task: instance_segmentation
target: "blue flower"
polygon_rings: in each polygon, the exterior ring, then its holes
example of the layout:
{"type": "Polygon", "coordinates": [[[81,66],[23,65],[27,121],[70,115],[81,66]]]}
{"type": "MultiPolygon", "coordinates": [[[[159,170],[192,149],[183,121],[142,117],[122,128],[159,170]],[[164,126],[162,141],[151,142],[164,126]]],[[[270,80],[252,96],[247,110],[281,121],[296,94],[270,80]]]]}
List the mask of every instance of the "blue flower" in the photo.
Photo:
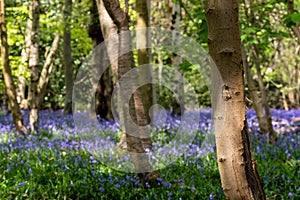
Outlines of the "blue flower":
{"type": "Polygon", "coordinates": [[[100,192],[104,192],[106,190],[102,187],[100,187],[99,190],[100,192]]]}
{"type": "Polygon", "coordinates": [[[291,199],[292,198],[295,196],[293,193],[289,192],[288,195],[291,199]]]}

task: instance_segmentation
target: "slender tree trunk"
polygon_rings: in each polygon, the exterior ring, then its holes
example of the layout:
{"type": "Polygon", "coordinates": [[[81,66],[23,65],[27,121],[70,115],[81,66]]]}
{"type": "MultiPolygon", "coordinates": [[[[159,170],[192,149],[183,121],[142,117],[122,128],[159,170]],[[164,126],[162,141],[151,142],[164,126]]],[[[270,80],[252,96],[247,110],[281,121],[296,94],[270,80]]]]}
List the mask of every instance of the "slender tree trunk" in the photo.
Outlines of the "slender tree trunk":
{"type": "MultiPolygon", "coordinates": [[[[138,0],[136,1],[137,23],[137,31],[136,31],[138,36],[137,38],[138,60],[138,64],[139,66],[146,65],[150,65],[151,50],[152,49],[148,48],[151,44],[150,31],[150,17],[149,13],[150,7],[150,1],[148,0],[138,0]]],[[[152,83],[151,85],[152,79],[152,73],[153,75],[151,68],[148,69],[150,70],[145,73],[139,74],[141,80],[146,80],[149,84],[142,86],[141,89],[145,111],[147,116],[148,123],[150,123],[150,117],[151,113],[149,113],[154,101],[154,95],[153,97],[154,91],[152,83]]]]}
{"type": "MultiPolygon", "coordinates": [[[[249,131],[247,126],[243,71],[240,36],[238,18],[239,6],[237,0],[221,1],[207,0],[206,14],[209,34],[208,39],[209,52],[216,64],[222,80],[222,84],[214,85],[213,90],[213,99],[217,99],[220,101],[213,101],[215,130],[216,134],[217,156],[222,185],[226,199],[256,199],[258,200],[265,199],[265,197],[256,168],[256,163],[253,159],[250,146],[249,131]]],[[[213,83],[219,83],[219,78],[213,73],[213,83]]]]}
{"type": "MultiPolygon", "coordinates": [[[[172,28],[171,26],[172,32],[172,41],[174,46],[179,47],[180,37],[179,32],[180,34],[180,28],[181,12],[181,8],[179,3],[172,3],[172,28]]],[[[178,79],[178,86],[175,92],[178,96],[173,95],[172,110],[172,114],[177,115],[182,115],[181,111],[184,111],[184,104],[179,102],[183,100],[184,92],[182,76],[181,76],[179,81],[178,79]]],[[[179,66],[182,62],[180,55],[174,54],[172,60],[172,62],[176,71],[180,71],[179,66]]]]}
{"type": "Polygon", "coordinates": [[[22,50],[21,55],[21,63],[19,67],[18,81],[17,86],[17,90],[16,88],[18,103],[20,104],[20,108],[23,108],[27,109],[28,108],[28,104],[26,90],[27,81],[24,75],[25,72],[28,67],[29,51],[31,40],[31,35],[30,37],[31,31],[31,22],[28,18],[27,22],[25,34],[25,45],[22,50]]]}
{"type": "Polygon", "coordinates": [[[29,58],[30,80],[30,95],[29,99],[30,111],[30,128],[32,132],[36,131],[38,127],[38,122],[39,118],[38,113],[38,98],[37,89],[39,77],[38,69],[39,65],[39,45],[40,35],[39,30],[40,8],[40,4],[39,0],[32,0],[30,8],[31,20],[32,25],[31,34],[31,41],[29,58]]]}
{"type": "Polygon", "coordinates": [[[40,108],[43,102],[46,91],[46,88],[48,84],[50,75],[52,71],[53,67],[53,63],[55,56],[55,52],[56,54],[59,44],[60,38],[60,34],[58,33],[56,33],[50,49],[48,54],[47,54],[45,62],[43,66],[42,71],[40,75],[38,80],[37,93],[36,98],[37,96],[38,109],[40,108]]]}
{"type": "Polygon", "coordinates": [[[285,110],[289,110],[288,104],[286,99],[286,95],[285,91],[282,91],[282,93],[283,105],[285,110]]]}
{"type": "MultiPolygon", "coordinates": [[[[99,17],[100,24],[103,36],[105,40],[106,49],[107,51],[108,57],[110,61],[113,77],[113,82],[117,87],[118,85],[118,61],[115,59],[118,58],[119,53],[117,50],[119,47],[118,29],[108,13],[103,3],[103,0],[97,0],[97,4],[99,17]]],[[[128,148],[127,147],[126,140],[126,136],[124,124],[124,117],[122,105],[122,99],[119,98],[115,101],[117,101],[117,106],[119,117],[121,128],[121,130],[123,130],[120,141],[118,144],[118,146],[124,149],[128,148]]],[[[120,94],[117,95],[120,96],[120,94]]]]}
{"type": "MultiPolygon", "coordinates": [[[[274,137],[274,130],[272,124],[272,120],[268,103],[268,99],[267,94],[264,83],[263,84],[263,79],[261,71],[260,60],[259,62],[260,57],[260,53],[258,47],[254,43],[251,47],[252,49],[253,57],[257,73],[259,88],[261,95],[260,101],[255,102],[257,103],[258,106],[263,108],[264,118],[266,119],[263,119],[262,118],[261,112],[257,114],[261,115],[257,117],[262,119],[262,124],[260,124],[260,127],[264,126],[264,129],[261,130],[268,130],[267,131],[271,137],[271,141],[273,141],[274,137]],[[262,104],[260,105],[258,105],[258,104],[262,104]]],[[[252,9],[249,10],[249,9],[245,7],[246,16],[249,18],[249,23],[251,23],[253,27],[257,27],[256,23],[254,13],[252,9]]],[[[249,4],[253,3],[252,0],[251,0],[248,2],[249,4]]],[[[261,132],[264,133],[263,131],[261,132]]]]}
{"type": "MultiPolygon", "coordinates": [[[[291,83],[297,88],[287,94],[291,97],[291,98],[292,102],[293,100],[295,101],[290,103],[295,107],[293,108],[298,108],[300,105],[299,84],[299,67],[298,69],[299,60],[297,60],[296,63],[295,68],[294,83],[291,83]],[[294,94],[289,94],[292,93],[294,94]]],[[[297,22],[296,26],[292,26],[291,28],[293,32],[297,38],[298,42],[299,45],[300,43],[300,30],[299,28],[300,22],[297,22]]],[[[287,0],[288,6],[288,13],[291,14],[295,12],[294,4],[294,0],[287,0]]],[[[296,50],[295,54],[298,55],[299,55],[299,48],[300,48],[299,46],[296,50]]]]}
{"type": "Polygon", "coordinates": [[[6,88],[6,93],[8,98],[12,113],[14,122],[17,132],[25,133],[27,132],[26,128],[23,124],[23,120],[19,105],[17,101],[17,97],[14,82],[13,82],[11,70],[9,62],[9,49],[7,37],[7,31],[5,19],[5,2],[4,0],[0,0],[0,22],[1,44],[2,66],[3,75],[6,88]]]}
{"type": "MultiPolygon", "coordinates": [[[[141,138],[145,138],[149,137],[148,134],[141,131],[141,127],[147,125],[147,120],[145,112],[143,105],[141,92],[138,88],[134,93],[133,96],[129,102],[123,102],[123,112],[128,111],[133,115],[131,116],[126,115],[128,114],[124,114],[124,118],[126,133],[127,148],[131,155],[131,158],[134,164],[137,173],[145,172],[149,172],[153,170],[151,166],[145,153],[146,152],[142,142],[141,138]],[[131,117],[137,123],[139,130],[132,130],[131,117]],[[139,134],[134,134],[134,131],[139,134]]],[[[118,75],[119,79],[126,73],[134,67],[134,62],[133,55],[131,49],[131,40],[129,31],[128,17],[128,13],[124,12],[121,8],[118,0],[103,0],[106,9],[114,22],[117,25],[119,33],[123,36],[119,38],[119,50],[118,71],[118,75]]],[[[121,82],[120,87],[125,90],[120,93],[128,96],[128,91],[132,90],[122,83],[121,82]]],[[[132,82],[139,79],[133,79],[132,82]]]]}
{"type": "Polygon", "coordinates": [[[67,114],[71,114],[72,112],[72,102],[73,82],[73,70],[72,59],[71,38],[71,32],[70,27],[72,12],[72,0],[65,0],[64,10],[63,17],[64,29],[63,44],[64,64],[65,79],[66,93],[65,98],[64,113],[67,114]]]}
{"type": "Polygon", "coordinates": [[[99,71],[102,73],[94,73],[97,74],[102,74],[101,78],[99,77],[94,77],[97,79],[94,81],[98,83],[96,87],[95,101],[92,108],[93,109],[92,113],[96,112],[95,113],[99,115],[104,119],[109,120],[113,118],[112,111],[111,103],[112,93],[112,76],[108,67],[103,73],[104,66],[108,64],[107,57],[107,51],[103,49],[96,48],[99,44],[103,42],[104,40],[99,21],[99,18],[96,1],[93,1],[93,5],[91,8],[92,17],[90,26],[89,27],[89,35],[92,39],[93,43],[93,55],[94,63],[98,66],[94,66],[94,69],[99,72],[99,71]]]}
{"type": "Polygon", "coordinates": [[[262,107],[264,108],[266,121],[267,121],[267,128],[271,138],[274,139],[273,137],[274,135],[274,130],[272,124],[272,118],[270,113],[270,109],[268,103],[267,92],[264,84],[260,66],[259,55],[259,51],[255,44],[253,47],[254,49],[254,53],[255,65],[257,73],[259,88],[260,88],[261,96],[262,107]]]}
{"type": "Polygon", "coordinates": [[[249,90],[251,98],[253,102],[253,106],[256,113],[256,115],[258,119],[260,130],[263,134],[267,134],[269,132],[268,129],[268,123],[263,112],[263,108],[259,98],[258,93],[256,89],[254,80],[253,79],[253,75],[251,71],[250,67],[248,63],[246,52],[244,45],[242,45],[242,51],[243,63],[245,68],[246,74],[246,78],[248,85],[249,90]]]}

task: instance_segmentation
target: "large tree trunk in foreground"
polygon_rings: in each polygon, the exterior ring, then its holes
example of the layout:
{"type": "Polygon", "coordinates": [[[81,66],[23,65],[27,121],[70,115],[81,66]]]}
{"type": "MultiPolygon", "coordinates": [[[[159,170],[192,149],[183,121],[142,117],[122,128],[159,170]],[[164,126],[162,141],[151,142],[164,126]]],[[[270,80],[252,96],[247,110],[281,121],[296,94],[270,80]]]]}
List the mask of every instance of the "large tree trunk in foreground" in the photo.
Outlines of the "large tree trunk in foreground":
{"type": "MultiPolygon", "coordinates": [[[[143,172],[148,172],[152,171],[152,167],[148,161],[147,155],[145,157],[146,148],[143,144],[142,139],[151,137],[140,130],[132,130],[131,117],[132,117],[134,122],[138,125],[138,129],[139,128],[148,124],[143,105],[141,92],[138,88],[134,93],[133,96],[129,102],[123,102],[122,104],[124,112],[124,118],[126,134],[127,148],[131,156],[132,161],[135,166],[136,172],[140,173],[143,172]],[[128,116],[124,111],[129,111],[133,116],[128,116]],[[136,132],[137,132],[137,135],[132,133],[136,132]]],[[[119,38],[119,49],[118,72],[118,76],[119,80],[122,76],[134,67],[134,63],[133,54],[131,50],[131,40],[129,31],[128,17],[128,13],[124,12],[121,8],[118,0],[103,0],[106,9],[114,22],[117,25],[119,33],[123,36],[119,38]]],[[[121,82],[119,86],[125,90],[120,93],[128,96],[128,92],[132,89],[127,86],[132,84],[124,85],[121,82]]],[[[137,81],[138,77],[127,81],[137,81]]]]}
{"type": "Polygon", "coordinates": [[[65,0],[64,11],[63,16],[64,30],[63,45],[64,63],[65,81],[66,93],[65,98],[64,113],[67,114],[71,114],[72,112],[72,102],[73,82],[73,69],[72,60],[71,39],[71,32],[70,27],[72,12],[72,0],[65,0]]]}
{"type": "Polygon", "coordinates": [[[9,63],[9,49],[7,37],[7,31],[5,19],[5,4],[4,0],[0,0],[0,22],[1,44],[2,66],[2,68],[4,79],[6,90],[6,94],[7,94],[12,113],[15,126],[17,131],[22,131],[20,132],[25,133],[27,132],[26,128],[23,124],[23,120],[19,105],[17,101],[17,97],[14,83],[12,77],[11,69],[9,63]]]}
{"type": "Polygon", "coordinates": [[[29,58],[30,80],[29,104],[30,108],[30,128],[32,132],[36,131],[38,127],[38,100],[37,95],[38,97],[37,91],[39,76],[38,70],[39,62],[39,45],[40,35],[39,30],[40,8],[40,4],[39,0],[32,0],[30,8],[31,20],[32,25],[31,34],[31,41],[29,58]]]}
{"type": "MultiPolygon", "coordinates": [[[[213,98],[220,101],[213,101],[214,113],[214,119],[216,135],[217,155],[218,163],[221,179],[223,189],[226,199],[253,199],[258,200],[265,199],[265,197],[256,167],[256,164],[252,156],[249,138],[249,131],[247,125],[246,112],[244,96],[244,88],[243,69],[241,53],[241,45],[238,18],[239,6],[237,0],[225,1],[221,1],[207,0],[206,16],[208,21],[209,37],[208,42],[210,54],[215,62],[220,73],[223,84],[213,86],[213,98]]],[[[213,83],[217,82],[215,74],[213,74],[213,83]]]]}

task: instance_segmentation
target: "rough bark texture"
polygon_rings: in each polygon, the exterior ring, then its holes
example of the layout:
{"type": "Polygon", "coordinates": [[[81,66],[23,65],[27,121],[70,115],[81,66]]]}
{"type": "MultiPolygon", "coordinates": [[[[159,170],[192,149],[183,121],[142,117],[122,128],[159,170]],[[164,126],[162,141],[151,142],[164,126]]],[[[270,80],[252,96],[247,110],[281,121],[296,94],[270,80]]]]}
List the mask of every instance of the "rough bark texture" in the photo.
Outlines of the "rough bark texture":
{"type": "Polygon", "coordinates": [[[64,112],[66,114],[71,114],[72,112],[72,102],[73,82],[73,69],[72,60],[71,39],[71,34],[70,25],[72,13],[72,0],[65,0],[63,19],[64,25],[63,47],[64,61],[65,84],[66,90],[64,112]]]}
{"type": "Polygon", "coordinates": [[[40,8],[40,4],[39,0],[32,0],[30,8],[31,20],[32,25],[31,34],[31,41],[29,58],[30,80],[30,94],[29,98],[30,114],[30,128],[32,132],[36,131],[38,127],[38,99],[37,88],[39,76],[38,74],[39,58],[39,45],[40,35],[39,30],[40,8]]]}
{"type": "MultiPolygon", "coordinates": [[[[152,168],[148,161],[147,157],[143,156],[147,147],[144,147],[141,138],[145,138],[147,136],[138,131],[138,135],[133,135],[129,130],[132,126],[129,119],[132,117],[134,121],[139,125],[137,126],[143,126],[147,124],[147,119],[145,115],[145,111],[143,106],[141,93],[140,90],[136,90],[133,95],[133,99],[128,102],[124,102],[123,107],[123,111],[128,111],[133,115],[131,116],[126,115],[128,114],[124,114],[124,118],[126,133],[127,148],[130,153],[137,172],[151,171],[152,168]]],[[[128,14],[124,12],[121,8],[118,0],[103,0],[106,9],[114,23],[117,25],[119,33],[123,33],[123,37],[119,37],[119,48],[118,71],[118,78],[120,78],[127,72],[134,67],[134,63],[133,56],[131,49],[131,40],[129,32],[128,18],[128,14]]],[[[127,94],[126,90],[121,92],[126,95],[127,94]]],[[[119,86],[126,88],[125,84],[119,86]]],[[[135,81],[138,79],[130,80],[131,81],[135,81]]]]}
{"type": "MultiPolygon", "coordinates": [[[[219,99],[219,101],[213,101],[214,113],[214,120],[216,132],[217,156],[222,185],[226,199],[260,199],[265,199],[265,197],[256,168],[256,164],[252,157],[246,118],[246,113],[244,95],[244,88],[243,69],[241,53],[241,47],[238,17],[239,6],[237,0],[223,1],[207,0],[206,16],[208,23],[209,34],[208,38],[209,52],[215,62],[220,73],[223,85],[214,85],[213,90],[214,99],[219,99]]],[[[219,80],[213,79],[212,81],[218,82],[219,80]]]]}
{"type": "MultiPolygon", "coordinates": [[[[150,64],[151,49],[146,47],[148,47],[151,43],[150,32],[149,30],[150,26],[149,16],[150,4],[149,0],[138,0],[136,1],[137,23],[137,38],[138,60],[138,65],[141,66],[146,64],[150,64]]],[[[153,86],[152,84],[148,84],[141,87],[142,97],[148,123],[150,123],[150,109],[153,104],[154,99],[153,94],[153,86]]],[[[150,70],[146,73],[139,74],[139,78],[143,80],[145,80],[149,83],[151,83],[152,79],[152,70],[148,69],[150,70]]]]}
{"type": "MultiPolygon", "coordinates": [[[[92,108],[95,113],[100,116],[104,119],[109,120],[113,118],[112,111],[111,103],[112,83],[112,77],[109,68],[104,71],[104,67],[107,63],[106,57],[107,53],[105,49],[96,48],[99,44],[103,42],[104,40],[99,21],[99,17],[96,3],[97,2],[93,1],[93,5],[90,10],[92,14],[91,23],[89,27],[89,35],[92,39],[93,45],[93,59],[97,59],[94,63],[98,66],[94,66],[95,70],[99,72],[103,73],[101,77],[95,77],[97,83],[95,97],[95,101],[92,108]]],[[[95,73],[98,74],[100,73],[95,73]]]]}
{"type": "Polygon", "coordinates": [[[2,64],[2,68],[6,90],[6,92],[9,102],[14,122],[17,132],[26,133],[27,131],[24,125],[23,124],[23,120],[19,105],[17,101],[17,97],[14,83],[12,77],[11,69],[9,63],[9,48],[7,40],[7,31],[5,19],[5,4],[4,0],[0,0],[0,22],[1,44],[1,48],[2,64]]]}

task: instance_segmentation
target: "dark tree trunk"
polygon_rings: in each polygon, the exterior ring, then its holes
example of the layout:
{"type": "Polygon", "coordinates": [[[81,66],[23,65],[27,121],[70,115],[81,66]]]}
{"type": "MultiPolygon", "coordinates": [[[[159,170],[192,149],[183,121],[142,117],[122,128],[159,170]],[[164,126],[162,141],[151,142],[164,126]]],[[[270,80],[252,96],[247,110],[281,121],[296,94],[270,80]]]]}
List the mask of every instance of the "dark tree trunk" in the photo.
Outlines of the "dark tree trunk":
{"type": "Polygon", "coordinates": [[[25,133],[27,132],[26,128],[23,124],[23,120],[19,105],[17,101],[17,97],[14,82],[13,82],[11,70],[9,62],[9,49],[7,37],[7,31],[5,17],[5,2],[6,1],[2,0],[0,2],[0,22],[1,44],[2,66],[2,68],[4,79],[6,90],[6,92],[13,117],[14,122],[17,132],[25,133]]]}
{"type": "Polygon", "coordinates": [[[66,93],[65,98],[64,113],[67,114],[71,114],[72,112],[72,102],[73,82],[73,70],[72,59],[71,38],[71,32],[70,27],[72,12],[72,0],[65,0],[64,10],[63,17],[64,29],[63,44],[64,64],[65,79],[66,93]]]}
{"type": "MultiPolygon", "coordinates": [[[[138,37],[137,38],[138,60],[138,65],[140,66],[150,64],[151,50],[151,49],[146,47],[149,47],[151,41],[150,34],[151,34],[150,29],[150,21],[149,17],[150,17],[149,13],[150,7],[150,1],[148,0],[137,0],[136,2],[137,22],[137,26],[136,24],[137,30],[136,30],[138,37]]],[[[151,84],[147,84],[143,86],[142,85],[141,89],[143,101],[144,106],[148,123],[150,123],[150,117],[151,113],[149,113],[151,107],[154,103],[154,92],[153,85],[151,84]]],[[[149,69],[147,73],[139,74],[140,78],[140,79],[144,80],[148,83],[152,83],[152,71],[149,67],[149,69]]]]}

